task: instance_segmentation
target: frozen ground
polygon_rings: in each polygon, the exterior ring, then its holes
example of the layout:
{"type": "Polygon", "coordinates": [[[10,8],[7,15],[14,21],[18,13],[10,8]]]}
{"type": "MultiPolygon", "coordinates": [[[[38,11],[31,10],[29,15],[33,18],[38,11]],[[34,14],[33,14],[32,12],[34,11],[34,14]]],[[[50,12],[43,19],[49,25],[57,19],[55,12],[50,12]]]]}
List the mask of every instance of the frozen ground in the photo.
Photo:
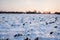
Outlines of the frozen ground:
{"type": "Polygon", "coordinates": [[[60,40],[60,15],[52,14],[0,14],[0,40],[60,40]]]}

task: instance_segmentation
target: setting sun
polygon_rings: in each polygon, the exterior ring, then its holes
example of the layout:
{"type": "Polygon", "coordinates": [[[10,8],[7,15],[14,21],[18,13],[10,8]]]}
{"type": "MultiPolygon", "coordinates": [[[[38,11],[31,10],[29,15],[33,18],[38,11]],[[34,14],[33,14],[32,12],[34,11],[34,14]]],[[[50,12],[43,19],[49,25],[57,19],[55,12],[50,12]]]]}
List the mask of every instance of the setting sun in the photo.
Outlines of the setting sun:
{"type": "Polygon", "coordinates": [[[44,12],[49,12],[49,10],[50,9],[46,8],[45,7],[44,12]]]}

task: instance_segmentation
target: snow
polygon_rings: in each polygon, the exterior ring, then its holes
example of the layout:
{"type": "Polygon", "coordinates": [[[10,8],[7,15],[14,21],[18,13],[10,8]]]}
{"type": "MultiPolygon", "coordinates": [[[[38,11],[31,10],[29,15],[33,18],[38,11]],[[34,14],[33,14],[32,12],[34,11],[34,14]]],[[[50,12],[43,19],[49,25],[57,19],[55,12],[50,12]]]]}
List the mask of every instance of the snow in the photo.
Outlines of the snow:
{"type": "Polygon", "coordinates": [[[23,40],[28,37],[29,39],[34,40],[35,40],[36,36],[37,38],[38,36],[39,40],[60,40],[60,15],[54,14],[0,14],[0,40],[4,40],[8,38],[10,40],[23,40]],[[19,36],[15,37],[13,36],[17,34],[22,34],[22,36],[19,36]],[[50,34],[50,32],[53,32],[53,34],[50,34]],[[56,26],[57,26],[57,28],[53,28],[56,26]]]}

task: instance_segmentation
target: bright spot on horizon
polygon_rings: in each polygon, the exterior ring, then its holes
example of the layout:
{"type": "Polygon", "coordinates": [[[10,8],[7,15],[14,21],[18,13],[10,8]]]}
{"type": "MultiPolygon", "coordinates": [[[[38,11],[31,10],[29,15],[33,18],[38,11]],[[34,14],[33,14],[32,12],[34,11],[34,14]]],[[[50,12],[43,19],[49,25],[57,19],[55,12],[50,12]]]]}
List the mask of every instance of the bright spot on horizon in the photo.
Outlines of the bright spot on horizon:
{"type": "Polygon", "coordinates": [[[55,12],[57,12],[55,11],[60,12],[60,0],[0,0],[0,11],[34,11],[34,10],[43,12],[46,11],[55,12]]]}
{"type": "Polygon", "coordinates": [[[49,12],[49,10],[50,9],[46,8],[45,7],[44,12],[49,12]]]}

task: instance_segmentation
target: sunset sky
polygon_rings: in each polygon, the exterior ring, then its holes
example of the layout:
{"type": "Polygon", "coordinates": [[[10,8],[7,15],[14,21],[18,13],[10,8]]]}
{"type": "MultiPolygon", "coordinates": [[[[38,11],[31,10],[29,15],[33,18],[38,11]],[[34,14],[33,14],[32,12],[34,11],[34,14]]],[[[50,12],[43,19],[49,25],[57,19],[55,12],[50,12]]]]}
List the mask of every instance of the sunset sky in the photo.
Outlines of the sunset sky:
{"type": "Polygon", "coordinates": [[[57,11],[60,12],[60,0],[0,0],[0,11],[30,11],[28,10],[32,11],[35,10],[43,12],[45,11],[49,11],[53,12],[57,11]]]}

